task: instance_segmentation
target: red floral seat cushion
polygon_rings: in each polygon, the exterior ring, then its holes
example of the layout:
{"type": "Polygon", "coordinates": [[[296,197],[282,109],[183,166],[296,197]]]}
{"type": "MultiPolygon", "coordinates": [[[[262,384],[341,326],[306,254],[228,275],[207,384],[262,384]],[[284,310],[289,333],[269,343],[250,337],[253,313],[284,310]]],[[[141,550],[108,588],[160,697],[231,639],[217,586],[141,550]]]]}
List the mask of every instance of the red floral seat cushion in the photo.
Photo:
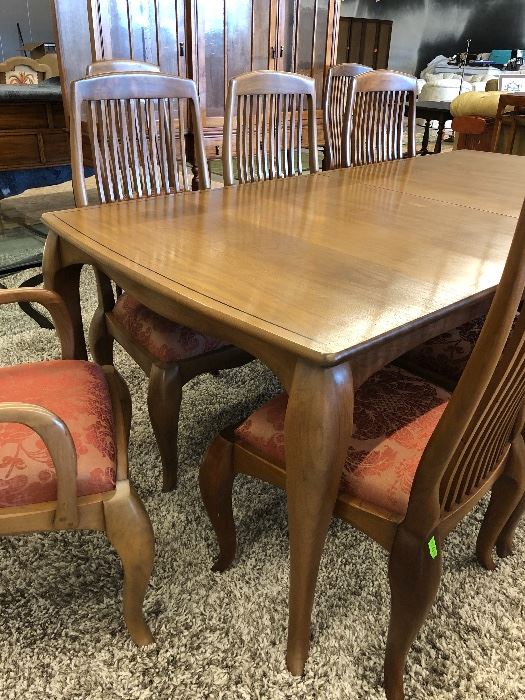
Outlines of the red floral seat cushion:
{"type": "MultiPolygon", "coordinates": [[[[397,367],[391,365],[372,376],[356,393],[354,413],[354,428],[341,479],[340,491],[368,502],[396,515],[405,515],[413,481],[422,453],[450,398],[448,392],[397,367]]],[[[284,436],[284,420],[288,397],[283,394],[275,397],[258,409],[235,430],[238,441],[253,448],[260,454],[280,464],[285,463],[284,436]]]]}
{"type": "Polygon", "coordinates": [[[135,342],[144,348],[160,362],[172,362],[197,356],[217,349],[226,345],[222,340],[209,336],[203,335],[185,326],[176,323],[158,314],[142,304],[128,293],[123,293],[118,299],[112,312],[112,316],[127,332],[135,342]]]}
{"type": "MultiPolygon", "coordinates": [[[[110,394],[104,374],[99,366],[89,362],[58,360],[0,368],[0,402],[19,402],[39,405],[49,410],[64,421],[71,433],[77,453],[77,492],[79,496],[109,491],[115,487],[116,461],[113,417],[110,394]]],[[[27,426],[14,423],[0,423],[0,507],[24,505],[56,500],[56,475],[50,455],[41,438],[27,426]]]]}
{"type": "Polygon", "coordinates": [[[486,317],[482,316],[427,341],[400,357],[397,362],[411,371],[425,373],[438,383],[451,387],[458,382],[477,341],[486,317]]]}

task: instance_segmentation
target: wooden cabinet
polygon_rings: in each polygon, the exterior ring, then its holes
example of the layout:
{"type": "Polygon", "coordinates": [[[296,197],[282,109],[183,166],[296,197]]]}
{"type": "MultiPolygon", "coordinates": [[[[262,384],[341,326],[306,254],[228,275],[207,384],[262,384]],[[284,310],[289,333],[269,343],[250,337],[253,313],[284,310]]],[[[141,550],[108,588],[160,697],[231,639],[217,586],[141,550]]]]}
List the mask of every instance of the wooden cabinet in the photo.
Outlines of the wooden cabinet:
{"type": "Polygon", "coordinates": [[[343,17],[340,21],[337,54],[337,63],[358,63],[369,66],[375,69],[387,69],[388,65],[392,27],[393,21],[383,20],[343,17]]]}
{"type": "Polygon", "coordinates": [[[54,0],[58,46],[64,92],[71,81],[83,76],[87,62],[113,58],[131,58],[159,64],[162,70],[195,79],[198,89],[207,155],[211,157],[220,157],[225,98],[229,79],[245,71],[265,69],[285,70],[310,75],[316,80],[318,106],[320,110],[324,83],[328,66],[335,64],[340,0],[77,0],[54,0]]]}

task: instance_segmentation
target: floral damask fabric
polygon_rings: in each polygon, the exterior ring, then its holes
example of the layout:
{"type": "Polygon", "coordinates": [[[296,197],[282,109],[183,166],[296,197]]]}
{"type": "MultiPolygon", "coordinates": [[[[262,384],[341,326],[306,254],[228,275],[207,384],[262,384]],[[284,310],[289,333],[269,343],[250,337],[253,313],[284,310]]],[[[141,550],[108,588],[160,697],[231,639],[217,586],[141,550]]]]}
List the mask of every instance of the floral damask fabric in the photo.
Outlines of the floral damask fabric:
{"type": "MultiPolygon", "coordinates": [[[[49,410],[64,421],[71,433],[77,453],[77,492],[79,496],[108,491],[115,487],[116,457],[113,416],[109,391],[104,374],[99,366],[88,362],[59,360],[0,368],[0,402],[19,402],[39,405],[49,410]]],[[[27,426],[14,423],[0,423],[0,507],[23,505],[56,500],[56,475],[50,455],[41,438],[27,426]]]]}
{"type": "MultiPolygon", "coordinates": [[[[405,514],[413,481],[421,455],[451,396],[444,390],[397,367],[391,365],[372,376],[356,393],[355,401],[353,434],[341,478],[340,490],[397,515],[405,514]]],[[[284,420],[288,398],[285,393],[275,397],[258,409],[236,429],[235,434],[239,441],[254,448],[257,452],[281,464],[285,463],[284,432],[284,420]]]]}
{"type": "Polygon", "coordinates": [[[429,340],[415,348],[399,358],[400,365],[406,363],[413,371],[420,370],[432,373],[432,377],[446,385],[455,385],[458,381],[474,348],[484,323],[486,317],[482,316],[429,340]]]}
{"type": "Polygon", "coordinates": [[[143,347],[152,355],[161,362],[172,362],[196,356],[223,347],[226,343],[210,336],[203,335],[189,328],[171,321],[151,310],[127,293],[123,293],[118,299],[113,310],[112,314],[116,321],[125,329],[135,342],[143,347]]]}

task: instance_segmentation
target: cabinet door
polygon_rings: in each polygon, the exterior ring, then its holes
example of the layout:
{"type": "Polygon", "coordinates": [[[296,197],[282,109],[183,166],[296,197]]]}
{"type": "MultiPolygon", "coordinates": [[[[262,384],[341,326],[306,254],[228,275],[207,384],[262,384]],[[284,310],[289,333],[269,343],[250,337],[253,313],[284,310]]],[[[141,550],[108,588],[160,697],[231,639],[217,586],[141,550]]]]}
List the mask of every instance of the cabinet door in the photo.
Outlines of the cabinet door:
{"type": "Polygon", "coordinates": [[[270,47],[274,45],[275,33],[270,31],[271,26],[275,27],[274,6],[276,0],[196,0],[195,4],[198,42],[198,65],[194,69],[194,76],[198,78],[198,84],[203,122],[204,126],[221,126],[224,114],[224,107],[228,83],[231,78],[245,72],[270,68],[270,47]]]}
{"type": "Polygon", "coordinates": [[[330,60],[332,36],[332,26],[333,22],[334,8],[338,3],[333,0],[279,0],[278,14],[279,58],[278,69],[286,71],[290,71],[311,76],[315,79],[317,95],[317,107],[321,108],[325,69],[330,60]]]}
{"type": "Polygon", "coordinates": [[[158,64],[163,72],[186,76],[185,0],[91,0],[93,57],[97,59],[128,58],[158,64]]]}

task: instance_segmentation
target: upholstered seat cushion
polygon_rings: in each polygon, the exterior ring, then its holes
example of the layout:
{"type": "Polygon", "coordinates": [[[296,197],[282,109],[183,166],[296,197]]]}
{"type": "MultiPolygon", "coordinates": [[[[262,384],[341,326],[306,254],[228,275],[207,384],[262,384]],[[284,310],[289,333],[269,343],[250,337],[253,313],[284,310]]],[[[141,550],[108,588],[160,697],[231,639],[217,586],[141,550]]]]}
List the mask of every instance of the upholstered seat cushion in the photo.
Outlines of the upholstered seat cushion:
{"type": "MultiPolygon", "coordinates": [[[[48,361],[0,368],[0,402],[19,402],[39,405],[49,410],[63,420],[72,435],[77,455],[77,492],[79,496],[109,491],[115,487],[116,459],[113,416],[109,391],[103,371],[95,364],[82,361],[48,361]]],[[[50,455],[41,438],[27,426],[14,423],[0,423],[0,508],[56,500],[56,476],[50,455]]]]}
{"type": "MultiPolygon", "coordinates": [[[[365,501],[396,515],[405,514],[414,477],[422,453],[449,400],[449,394],[444,390],[395,366],[389,366],[371,377],[357,392],[355,399],[353,435],[346,459],[340,485],[340,491],[365,501]]],[[[258,409],[235,430],[237,441],[254,448],[256,452],[282,465],[285,461],[284,438],[284,418],[288,399],[285,393],[275,397],[258,409]]]]}
{"type": "Polygon", "coordinates": [[[189,358],[215,350],[226,345],[222,340],[201,334],[189,328],[171,321],[146,307],[131,295],[124,292],[118,299],[112,312],[112,316],[126,331],[136,343],[144,348],[160,362],[173,362],[189,358]]]}
{"type": "Polygon", "coordinates": [[[453,387],[458,381],[474,348],[484,323],[485,315],[462,325],[448,332],[442,334],[422,344],[400,357],[397,363],[413,372],[424,374],[435,382],[449,388],[453,387]]]}

